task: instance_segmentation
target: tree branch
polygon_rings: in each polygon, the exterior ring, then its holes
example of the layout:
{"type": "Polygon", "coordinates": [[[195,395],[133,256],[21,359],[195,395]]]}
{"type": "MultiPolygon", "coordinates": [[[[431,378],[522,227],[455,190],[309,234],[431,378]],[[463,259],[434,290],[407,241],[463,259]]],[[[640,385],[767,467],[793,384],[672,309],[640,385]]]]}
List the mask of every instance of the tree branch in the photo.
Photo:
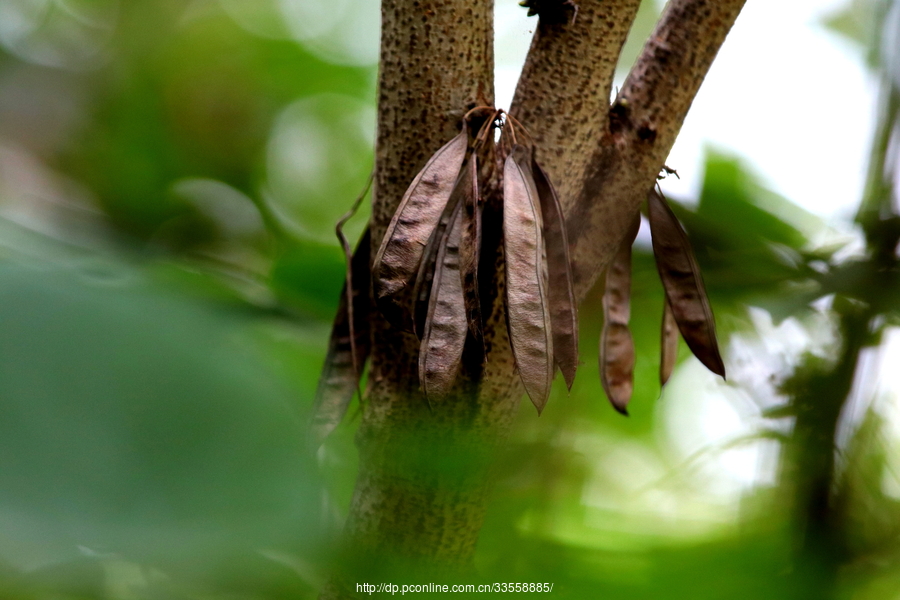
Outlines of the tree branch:
{"type": "Polygon", "coordinates": [[[577,296],[582,299],[605,268],[669,153],[690,106],[720,47],[746,0],[672,0],[667,6],[610,111],[607,131],[597,140],[575,201],[567,215],[577,296]]]}
{"type": "Polygon", "coordinates": [[[581,0],[574,24],[549,25],[539,21],[516,91],[510,113],[527,127],[537,142],[541,164],[554,182],[564,206],[571,206],[580,178],[565,176],[583,173],[596,143],[607,126],[610,93],[620,52],[639,8],[641,0],[581,0]]]}

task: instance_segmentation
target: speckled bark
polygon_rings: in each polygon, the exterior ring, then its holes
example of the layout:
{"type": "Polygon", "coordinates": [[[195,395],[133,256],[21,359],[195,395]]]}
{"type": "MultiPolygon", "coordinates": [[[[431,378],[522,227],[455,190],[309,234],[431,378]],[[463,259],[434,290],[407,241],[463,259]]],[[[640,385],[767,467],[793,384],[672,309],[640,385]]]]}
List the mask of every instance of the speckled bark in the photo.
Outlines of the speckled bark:
{"type": "MultiPolygon", "coordinates": [[[[419,390],[417,371],[418,342],[415,337],[392,328],[376,316],[367,398],[357,440],[360,457],[359,473],[344,533],[342,565],[348,571],[335,577],[322,594],[323,598],[356,597],[355,583],[383,574],[409,573],[411,568],[449,576],[464,570],[471,559],[484,511],[485,469],[490,453],[480,443],[484,429],[471,426],[479,410],[473,393],[464,391],[431,410],[419,390]]],[[[382,0],[382,38],[379,86],[376,161],[372,225],[373,255],[407,186],[430,156],[457,133],[464,111],[478,105],[493,105],[493,2],[489,0],[382,0]]]]}
{"type": "Polygon", "coordinates": [[[577,297],[582,299],[605,268],[665,161],[694,98],[720,47],[746,0],[671,0],[609,112],[608,125],[596,141],[578,190],[571,202],[567,215],[577,297]]]}
{"type": "MultiPolygon", "coordinates": [[[[606,265],[670,149],[691,102],[713,58],[743,4],[743,0],[673,0],[611,110],[607,104],[616,61],[639,0],[582,0],[576,24],[539,26],[512,109],[540,142],[540,159],[560,189],[568,220],[579,297],[583,297],[606,265]]],[[[373,324],[373,347],[366,405],[357,438],[360,469],[344,534],[344,575],[336,577],[323,593],[324,598],[355,597],[355,583],[422,569],[435,577],[460,575],[469,567],[485,511],[493,451],[506,435],[523,394],[508,343],[502,303],[496,299],[485,313],[486,368],[476,383],[468,376],[455,397],[444,399],[430,411],[417,386],[417,340],[378,321],[373,324]]],[[[382,0],[382,45],[372,238],[375,250],[407,185],[431,154],[456,133],[464,109],[493,101],[492,2],[465,0],[382,0]]],[[[496,253],[482,261],[482,276],[492,280],[498,299],[503,295],[502,263],[496,253]]],[[[486,209],[486,233],[492,211],[486,209]]],[[[500,239],[485,239],[489,247],[500,239]]],[[[496,192],[496,180],[487,193],[496,192]]]]}
{"type": "Polygon", "coordinates": [[[525,125],[538,142],[539,149],[538,158],[556,187],[564,206],[572,204],[565,200],[574,197],[582,182],[580,176],[584,171],[598,140],[607,128],[610,93],[619,56],[640,4],[640,0],[580,0],[578,13],[574,23],[561,25],[538,24],[526,62],[519,80],[510,113],[525,125]]]}

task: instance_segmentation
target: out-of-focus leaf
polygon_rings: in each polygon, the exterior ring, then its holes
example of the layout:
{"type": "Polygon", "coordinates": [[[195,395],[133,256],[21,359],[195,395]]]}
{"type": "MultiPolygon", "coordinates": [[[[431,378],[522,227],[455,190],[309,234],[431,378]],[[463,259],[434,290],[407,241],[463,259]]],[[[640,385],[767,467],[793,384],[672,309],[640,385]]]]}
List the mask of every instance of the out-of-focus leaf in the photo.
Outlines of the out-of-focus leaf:
{"type": "Polygon", "coordinates": [[[870,12],[867,8],[872,2],[856,0],[850,0],[837,10],[827,15],[822,19],[821,24],[830,30],[864,47],[872,41],[867,23],[870,19],[870,12]]]}
{"type": "Polygon", "coordinates": [[[705,167],[706,171],[697,214],[722,225],[722,233],[716,246],[719,250],[730,247],[750,247],[768,242],[780,244],[793,248],[801,247],[806,241],[802,233],[796,228],[757,206],[751,194],[750,180],[737,161],[710,152],[705,167]]]}
{"type": "Polygon", "coordinates": [[[307,240],[300,240],[288,248],[276,261],[271,276],[271,285],[276,294],[287,304],[325,321],[331,319],[344,278],[345,266],[341,250],[336,246],[330,246],[307,240]]]}
{"type": "Polygon", "coordinates": [[[756,187],[737,161],[711,153],[707,161],[705,179],[700,201],[694,211],[673,202],[669,204],[690,236],[697,260],[704,275],[710,295],[718,305],[725,303],[752,303],[760,305],[781,296],[787,282],[808,277],[809,273],[803,264],[803,254],[807,241],[805,234],[797,227],[774,213],[769,208],[790,216],[792,220],[801,221],[806,217],[799,209],[756,187]],[[740,263],[741,269],[733,268],[740,263]],[[767,209],[760,207],[765,202],[767,209]]]}
{"type": "Polygon", "coordinates": [[[251,329],[255,321],[248,315],[166,290],[125,267],[79,269],[0,263],[0,530],[0,556],[23,566],[76,558],[80,548],[171,564],[197,555],[213,563],[216,556],[263,546],[303,546],[314,542],[318,533],[314,469],[302,451],[303,426],[290,388],[270,366],[251,329]]]}
{"type": "MultiPolygon", "coordinates": [[[[293,222],[306,238],[330,243],[333,239],[333,227],[367,183],[371,171],[375,121],[374,107],[371,102],[343,94],[326,93],[301,98],[284,108],[273,121],[266,150],[266,178],[264,186],[265,200],[272,210],[293,222]]],[[[360,214],[343,228],[349,239],[358,238],[362,231],[369,205],[361,206],[360,214]]]]}
{"type": "Polygon", "coordinates": [[[76,90],[88,85],[90,113],[83,115],[76,134],[59,149],[55,164],[90,187],[119,226],[142,237],[149,237],[167,220],[190,213],[180,199],[166,194],[173,182],[184,177],[217,179],[252,197],[258,196],[257,186],[264,172],[266,147],[276,115],[286,104],[306,95],[329,92],[365,99],[371,92],[373,81],[371,68],[338,67],[314,58],[293,41],[259,38],[241,28],[213,2],[204,6],[160,2],[130,3],[122,3],[110,45],[111,59],[74,82],[76,90]]]}
{"type": "Polygon", "coordinates": [[[882,268],[868,261],[848,261],[830,269],[827,273],[816,278],[821,285],[821,294],[826,295],[834,293],[863,302],[871,306],[876,312],[884,314],[897,314],[900,309],[900,271],[896,268],[882,268]]]}

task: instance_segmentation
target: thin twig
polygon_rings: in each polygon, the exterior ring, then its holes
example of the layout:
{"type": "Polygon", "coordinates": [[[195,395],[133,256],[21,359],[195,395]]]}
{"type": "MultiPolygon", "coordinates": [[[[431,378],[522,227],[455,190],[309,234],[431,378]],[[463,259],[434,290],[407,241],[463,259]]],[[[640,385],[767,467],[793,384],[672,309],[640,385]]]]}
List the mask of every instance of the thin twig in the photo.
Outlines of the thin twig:
{"type": "Polygon", "coordinates": [[[359,387],[360,365],[358,364],[354,315],[354,290],[352,276],[352,251],[348,241],[343,232],[343,227],[349,219],[354,216],[373,183],[375,172],[373,167],[364,188],[351,207],[338,221],[335,227],[335,231],[344,252],[346,261],[345,282],[345,295],[349,328],[352,363],[357,382],[357,392],[360,398],[362,397],[359,387]]]}

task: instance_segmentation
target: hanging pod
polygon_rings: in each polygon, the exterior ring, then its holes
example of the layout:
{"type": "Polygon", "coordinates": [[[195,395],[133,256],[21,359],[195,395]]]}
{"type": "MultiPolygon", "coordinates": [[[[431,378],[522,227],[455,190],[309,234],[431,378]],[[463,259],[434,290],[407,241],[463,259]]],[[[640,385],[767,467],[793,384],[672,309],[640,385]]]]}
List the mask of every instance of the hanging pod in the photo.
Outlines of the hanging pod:
{"type": "Polygon", "coordinates": [[[665,385],[672,373],[677,360],[678,344],[678,328],[668,298],[664,297],[664,306],[661,330],[660,382],[661,387],[665,385]]]}
{"type": "Polygon", "coordinates": [[[412,330],[414,323],[399,297],[401,291],[412,283],[420,264],[424,248],[435,229],[454,188],[468,148],[468,129],[464,126],[463,131],[437,151],[417,175],[405,193],[387,229],[381,245],[376,253],[372,270],[374,295],[380,310],[391,324],[406,330],[412,330]]]}
{"type": "Polygon", "coordinates": [[[461,193],[459,262],[461,280],[464,294],[466,315],[469,329],[478,344],[483,344],[482,323],[478,277],[478,265],[480,254],[482,230],[481,211],[478,182],[478,166],[477,157],[474,153],[464,168],[460,178],[461,193]]]}
{"type": "Polygon", "coordinates": [[[658,270],[673,317],[686,343],[696,357],[713,373],[725,377],[725,368],[718,348],[713,315],[698,267],[688,239],[680,224],[663,197],[655,190],[651,190],[648,200],[648,212],[654,253],[658,270]]]}
{"type": "Polygon", "coordinates": [[[441,398],[449,392],[459,372],[466,336],[467,324],[462,282],[459,271],[460,267],[459,245],[463,221],[462,206],[457,204],[439,247],[428,302],[427,315],[423,325],[418,365],[420,384],[427,399],[441,398]]]}
{"type": "Polygon", "coordinates": [[[433,289],[433,279],[439,262],[438,258],[442,248],[448,239],[447,233],[453,221],[457,216],[457,209],[467,201],[467,196],[478,191],[471,188],[471,168],[477,173],[477,164],[473,155],[457,178],[449,198],[445,203],[434,228],[422,250],[413,288],[414,309],[413,307],[414,329],[417,336],[422,339],[428,312],[430,295],[433,289]]]}
{"type": "Polygon", "coordinates": [[[540,203],[549,275],[548,291],[553,345],[554,360],[564,377],[568,389],[571,390],[576,373],[578,362],[578,336],[577,305],[575,301],[574,290],[565,220],[557,194],[548,177],[537,161],[533,159],[532,164],[535,186],[540,203]]]}
{"type": "Polygon", "coordinates": [[[607,268],[602,304],[604,320],[601,336],[599,353],[601,382],[607,396],[614,408],[623,415],[628,415],[627,406],[632,396],[634,383],[635,350],[633,340],[628,326],[630,314],[631,270],[632,246],[640,227],[640,215],[637,214],[611,263],[607,268]]]}
{"type": "Polygon", "coordinates": [[[526,391],[540,414],[548,399],[554,372],[552,329],[548,293],[548,277],[547,260],[543,237],[542,213],[533,175],[531,149],[515,143],[505,161],[503,175],[503,241],[506,281],[508,330],[513,353],[520,376],[526,391]]]}
{"type": "Polygon", "coordinates": [[[371,237],[367,227],[348,265],[349,275],[341,292],[339,305],[330,335],[328,351],[316,391],[310,425],[310,442],[316,449],[341,421],[354,394],[359,388],[359,380],[370,349],[369,309],[370,305],[369,294],[370,274],[369,265],[371,237]],[[348,296],[353,299],[348,303],[348,296]]]}

